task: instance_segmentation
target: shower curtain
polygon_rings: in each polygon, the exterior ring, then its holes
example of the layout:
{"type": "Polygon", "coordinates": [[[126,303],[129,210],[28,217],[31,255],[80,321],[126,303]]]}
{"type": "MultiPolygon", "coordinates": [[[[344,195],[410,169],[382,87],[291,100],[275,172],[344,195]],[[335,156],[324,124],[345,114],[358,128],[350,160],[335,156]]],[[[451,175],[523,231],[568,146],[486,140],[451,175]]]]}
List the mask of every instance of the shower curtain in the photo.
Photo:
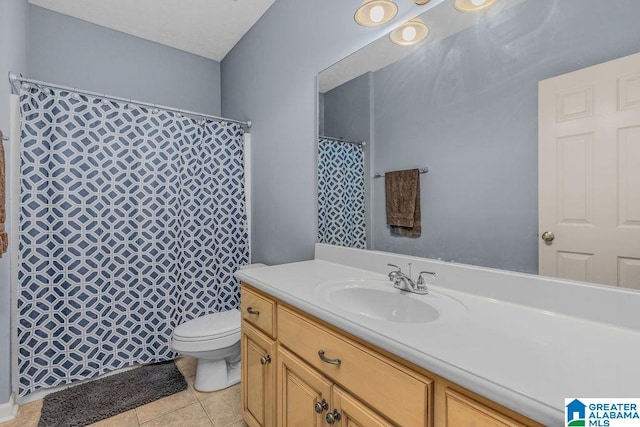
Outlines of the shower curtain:
{"type": "Polygon", "coordinates": [[[362,145],[320,138],[318,146],[318,241],[322,243],[365,249],[366,244],[364,173],[364,157],[362,145]]]}
{"type": "Polygon", "coordinates": [[[175,325],[201,315],[238,308],[238,281],[232,276],[239,266],[249,262],[245,207],[243,130],[240,125],[216,121],[199,121],[174,113],[37,86],[23,85],[20,96],[22,127],[19,236],[18,311],[19,394],[23,396],[35,390],[72,382],[135,364],[163,361],[175,357],[168,344],[175,325]]]}

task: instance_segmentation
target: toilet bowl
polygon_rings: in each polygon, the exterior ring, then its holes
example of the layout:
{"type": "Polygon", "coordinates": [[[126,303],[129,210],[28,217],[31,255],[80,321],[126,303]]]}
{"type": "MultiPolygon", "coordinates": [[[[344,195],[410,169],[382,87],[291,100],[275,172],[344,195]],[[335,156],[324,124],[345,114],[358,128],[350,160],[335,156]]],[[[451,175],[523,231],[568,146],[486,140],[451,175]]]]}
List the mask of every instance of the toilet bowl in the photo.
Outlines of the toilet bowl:
{"type": "MultiPolygon", "coordinates": [[[[190,320],[177,326],[172,334],[171,348],[182,355],[191,356],[198,359],[195,382],[194,386],[197,391],[210,392],[226,388],[240,382],[240,359],[241,351],[240,336],[241,314],[237,309],[225,312],[215,313],[190,320]]],[[[239,268],[246,269],[266,266],[263,264],[249,264],[239,268]]]]}
{"type": "Polygon", "coordinates": [[[240,327],[241,315],[237,309],[225,312],[210,314],[188,321],[176,327],[173,333],[171,344],[173,350],[183,355],[190,356],[198,359],[195,382],[194,386],[198,391],[209,392],[226,388],[240,382],[240,327]]]}

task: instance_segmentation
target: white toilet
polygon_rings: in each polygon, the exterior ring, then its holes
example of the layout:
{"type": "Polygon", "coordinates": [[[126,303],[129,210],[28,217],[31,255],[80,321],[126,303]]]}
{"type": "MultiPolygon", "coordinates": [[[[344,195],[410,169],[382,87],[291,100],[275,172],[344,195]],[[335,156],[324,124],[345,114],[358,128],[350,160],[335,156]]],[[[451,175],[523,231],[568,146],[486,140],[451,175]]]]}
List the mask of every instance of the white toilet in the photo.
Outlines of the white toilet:
{"type": "MultiPolygon", "coordinates": [[[[171,346],[173,350],[183,355],[198,358],[196,375],[194,387],[199,391],[210,392],[226,388],[240,382],[240,337],[241,313],[237,310],[210,314],[183,323],[176,327],[172,336],[171,346]]],[[[264,267],[264,264],[251,264],[240,268],[264,267]]]]}
{"type": "Polygon", "coordinates": [[[226,388],[240,382],[240,324],[241,316],[238,310],[210,314],[188,321],[176,327],[173,333],[171,346],[175,352],[198,358],[196,376],[194,387],[199,391],[209,392],[226,388]]]}

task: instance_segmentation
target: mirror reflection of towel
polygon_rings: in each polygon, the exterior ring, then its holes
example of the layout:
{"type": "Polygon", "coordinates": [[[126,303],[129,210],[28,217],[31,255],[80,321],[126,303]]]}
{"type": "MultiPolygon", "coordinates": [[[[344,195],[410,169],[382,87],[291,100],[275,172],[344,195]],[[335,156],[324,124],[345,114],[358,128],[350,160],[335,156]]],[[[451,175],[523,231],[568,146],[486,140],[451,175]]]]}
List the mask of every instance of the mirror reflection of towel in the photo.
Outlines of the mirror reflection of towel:
{"type": "Polygon", "coordinates": [[[385,173],[385,187],[387,224],[390,226],[392,234],[411,237],[419,237],[421,233],[420,187],[419,174],[419,169],[411,169],[385,173]]]}

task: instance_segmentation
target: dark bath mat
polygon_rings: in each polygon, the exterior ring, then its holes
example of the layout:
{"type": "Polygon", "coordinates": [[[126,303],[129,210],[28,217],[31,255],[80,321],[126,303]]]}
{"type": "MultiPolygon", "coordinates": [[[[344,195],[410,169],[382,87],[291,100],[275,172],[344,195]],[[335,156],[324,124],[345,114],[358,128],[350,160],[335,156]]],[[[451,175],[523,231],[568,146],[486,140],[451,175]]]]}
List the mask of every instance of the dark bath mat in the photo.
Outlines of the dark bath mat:
{"type": "Polygon", "coordinates": [[[38,427],[57,427],[84,426],[116,415],[159,399],[187,389],[187,383],[173,361],[145,366],[69,388],[49,395],[45,397],[38,427]]]}

